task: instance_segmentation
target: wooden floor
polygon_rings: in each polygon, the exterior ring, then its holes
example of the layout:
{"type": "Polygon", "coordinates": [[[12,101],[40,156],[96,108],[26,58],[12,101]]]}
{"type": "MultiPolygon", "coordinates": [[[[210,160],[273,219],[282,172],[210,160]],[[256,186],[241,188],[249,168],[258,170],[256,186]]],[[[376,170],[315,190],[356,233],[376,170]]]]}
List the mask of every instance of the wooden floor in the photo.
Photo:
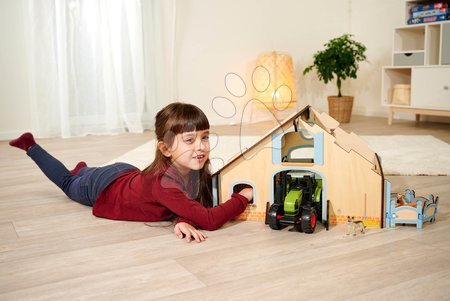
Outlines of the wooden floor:
{"type": "MultiPolygon", "coordinates": [[[[433,177],[417,176],[389,177],[394,192],[410,187],[418,194],[432,193],[441,196],[436,224],[426,224],[422,231],[410,226],[401,226],[395,229],[369,229],[365,235],[345,236],[346,226],[334,226],[327,232],[320,225],[312,236],[286,230],[274,231],[260,222],[233,222],[214,232],[208,232],[209,238],[203,244],[187,243],[176,238],[169,227],[150,227],[138,222],[122,222],[95,218],[91,213],[91,209],[70,201],[51,183],[41,173],[31,160],[21,151],[10,147],[4,140],[0,146],[0,300],[338,300],[450,300],[450,176],[433,177]]],[[[130,134],[64,139],[43,139],[38,142],[70,167],[84,159],[91,165],[102,164],[152,139],[151,131],[140,135],[130,134]]],[[[450,143],[450,125],[396,120],[389,128],[386,119],[355,116],[350,124],[344,125],[344,129],[362,135],[389,135],[398,134],[431,135],[450,143]]],[[[264,134],[270,125],[245,127],[248,134],[264,134]]],[[[239,127],[217,127],[212,129],[220,134],[238,134],[239,127]]]]}

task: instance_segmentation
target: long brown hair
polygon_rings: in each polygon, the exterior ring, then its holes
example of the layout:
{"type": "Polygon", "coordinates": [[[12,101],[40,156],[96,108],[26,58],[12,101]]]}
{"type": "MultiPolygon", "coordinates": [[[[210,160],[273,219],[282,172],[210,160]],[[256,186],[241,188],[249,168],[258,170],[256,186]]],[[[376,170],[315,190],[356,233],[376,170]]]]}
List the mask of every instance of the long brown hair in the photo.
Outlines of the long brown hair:
{"type": "MultiPolygon", "coordinates": [[[[176,102],[168,105],[157,113],[155,121],[155,131],[157,142],[163,141],[168,146],[172,145],[177,134],[186,132],[206,130],[210,128],[209,122],[204,112],[195,105],[180,102],[176,102]]],[[[212,207],[211,181],[210,162],[208,158],[201,170],[190,172],[189,183],[194,186],[190,196],[198,201],[206,207],[212,207]]],[[[154,176],[164,174],[172,165],[171,159],[163,155],[157,146],[154,161],[141,172],[145,175],[147,174],[154,176]]]]}

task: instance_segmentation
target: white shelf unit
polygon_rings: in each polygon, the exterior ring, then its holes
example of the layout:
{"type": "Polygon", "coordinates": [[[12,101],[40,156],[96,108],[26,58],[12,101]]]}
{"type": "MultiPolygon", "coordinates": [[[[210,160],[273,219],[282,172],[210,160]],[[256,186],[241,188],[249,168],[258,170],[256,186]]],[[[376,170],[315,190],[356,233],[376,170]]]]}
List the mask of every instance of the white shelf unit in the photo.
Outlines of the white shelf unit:
{"type": "MultiPolygon", "coordinates": [[[[389,109],[388,123],[391,125],[395,112],[404,112],[416,114],[416,120],[420,122],[420,115],[450,116],[450,21],[441,21],[443,22],[426,23],[411,25],[406,25],[394,28],[393,37],[392,65],[383,67],[382,72],[381,103],[389,109]],[[396,104],[392,102],[394,85],[410,85],[410,103],[405,105],[396,104]]],[[[421,1],[406,1],[405,8],[406,14],[405,21],[409,18],[410,8],[421,1]]]]}

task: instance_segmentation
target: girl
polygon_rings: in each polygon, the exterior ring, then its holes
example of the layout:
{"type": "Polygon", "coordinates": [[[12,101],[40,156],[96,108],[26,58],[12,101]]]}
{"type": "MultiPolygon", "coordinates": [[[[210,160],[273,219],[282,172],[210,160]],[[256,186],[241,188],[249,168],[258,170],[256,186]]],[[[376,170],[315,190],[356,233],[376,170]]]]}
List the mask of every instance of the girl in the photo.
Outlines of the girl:
{"type": "Polygon", "coordinates": [[[152,222],[161,221],[176,218],[175,233],[180,238],[186,237],[188,243],[193,238],[198,242],[205,241],[206,235],[196,228],[215,231],[228,221],[243,212],[253,195],[252,188],[244,188],[238,193],[233,193],[227,202],[212,208],[212,196],[210,190],[209,151],[209,122],[204,113],[196,106],[183,103],[171,103],[156,114],[155,129],[157,146],[155,158],[151,165],[142,171],[131,165],[124,163],[117,163],[102,167],[87,167],[86,162],[81,162],[71,171],[49,154],[36,143],[31,133],[26,133],[14,140],[10,141],[10,145],[24,150],[50,180],[56,184],[69,198],[81,204],[93,207],[93,214],[98,217],[118,220],[152,222]]]}

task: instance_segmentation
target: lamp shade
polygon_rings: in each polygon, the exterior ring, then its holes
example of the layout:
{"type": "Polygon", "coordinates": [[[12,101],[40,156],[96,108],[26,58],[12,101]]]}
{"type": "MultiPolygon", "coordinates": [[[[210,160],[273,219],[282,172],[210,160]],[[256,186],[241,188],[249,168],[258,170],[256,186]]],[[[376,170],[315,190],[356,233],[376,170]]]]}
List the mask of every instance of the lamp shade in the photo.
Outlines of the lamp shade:
{"type": "Polygon", "coordinates": [[[252,79],[254,87],[254,98],[263,103],[260,107],[266,107],[280,111],[290,107],[295,106],[297,100],[295,88],[295,82],[292,58],[289,54],[277,52],[273,51],[273,52],[261,54],[257,59],[256,66],[253,72],[252,79]]]}

